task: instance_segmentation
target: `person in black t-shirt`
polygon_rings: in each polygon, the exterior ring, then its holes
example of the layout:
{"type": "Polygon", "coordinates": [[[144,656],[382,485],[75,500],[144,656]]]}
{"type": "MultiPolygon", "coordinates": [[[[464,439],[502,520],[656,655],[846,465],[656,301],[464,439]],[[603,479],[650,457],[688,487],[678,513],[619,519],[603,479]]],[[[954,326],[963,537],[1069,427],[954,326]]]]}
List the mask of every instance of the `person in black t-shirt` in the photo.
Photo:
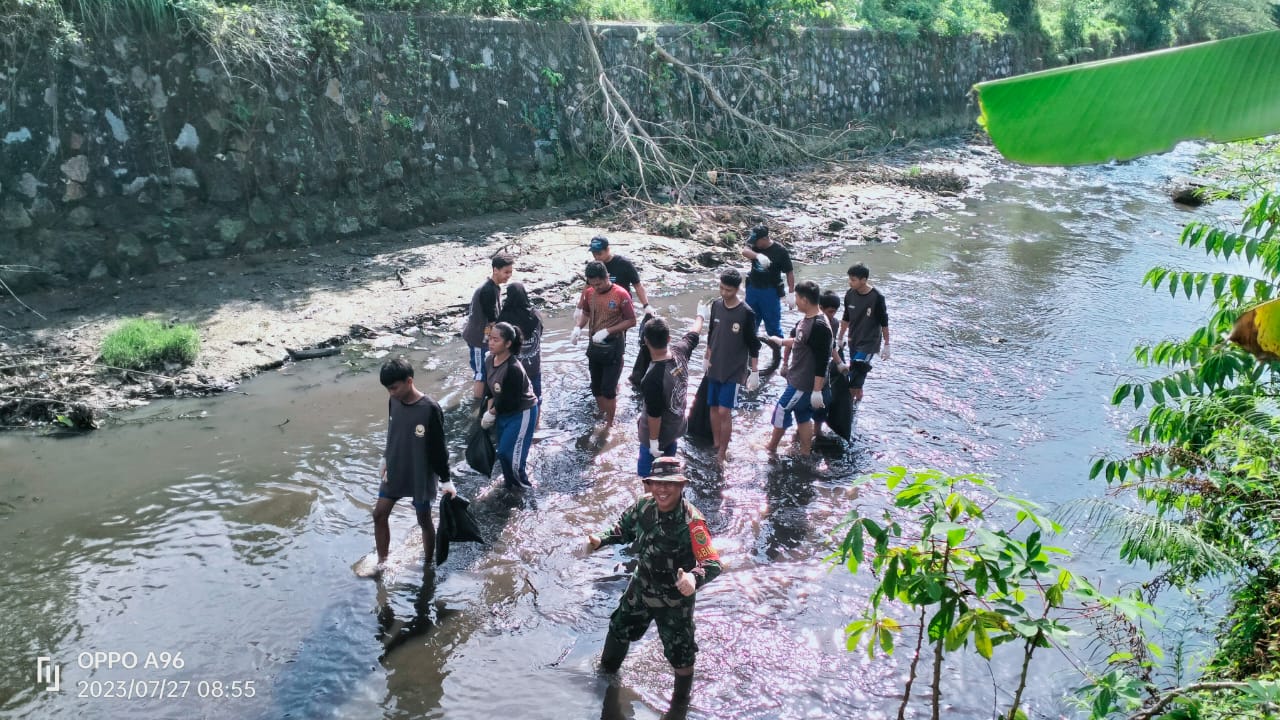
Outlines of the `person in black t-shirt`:
{"type": "Polygon", "coordinates": [[[672,457],[676,454],[678,438],[687,431],[687,422],[685,413],[688,377],[688,361],[699,340],[703,325],[702,317],[697,318],[693,328],[678,340],[671,342],[669,328],[665,320],[655,317],[646,322],[643,332],[643,341],[650,350],[652,361],[641,382],[643,405],[638,420],[639,455],[637,465],[638,475],[642,478],[648,477],[654,460],[659,457],[672,457]]]}
{"type": "Polygon", "coordinates": [[[877,354],[886,361],[890,358],[890,346],[889,321],[884,296],[875,288],[869,284],[869,269],[860,263],[848,268],[848,282],[850,289],[846,293],[844,301],[845,309],[840,325],[838,342],[842,345],[847,332],[849,348],[849,376],[851,397],[855,403],[862,399],[865,380],[872,367],[871,360],[877,354]]]}
{"type": "Polygon", "coordinates": [[[768,227],[762,224],[752,229],[746,246],[742,251],[742,255],[753,262],[747,278],[746,301],[756,315],[758,320],[764,323],[767,335],[774,337],[782,337],[781,314],[783,297],[795,292],[795,277],[791,258],[785,247],[770,240],[768,227]],[[786,279],[785,292],[783,284],[784,274],[786,279]]]}
{"type": "Polygon", "coordinates": [[[468,319],[461,334],[469,349],[469,363],[473,373],[473,395],[477,400],[484,396],[484,362],[489,332],[493,324],[497,322],[501,303],[501,286],[513,276],[514,258],[506,254],[498,254],[491,259],[491,276],[473,295],[469,308],[468,319]]]}
{"type": "Polygon", "coordinates": [[[402,357],[384,363],[380,372],[380,382],[388,392],[389,414],[386,444],[381,470],[381,482],[373,514],[374,533],[377,563],[373,570],[374,577],[384,572],[390,544],[389,516],[397,501],[405,496],[411,498],[422,534],[427,566],[431,566],[434,556],[435,532],[430,509],[438,490],[446,495],[456,494],[456,489],[450,479],[449,457],[445,442],[442,410],[436,402],[419,391],[414,385],[412,365],[402,357]]]}
{"type": "Polygon", "coordinates": [[[775,452],[786,430],[794,421],[796,425],[796,437],[801,455],[810,455],[814,430],[813,413],[826,407],[822,394],[825,384],[827,367],[831,352],[832,332],[819,308],[820,291],[817,285],[809,280],[796,285],[797,308],[804,314],[804,318],[796,324],[791,337],[782,341],[784,346],[790,349],[791,359],[789,365],[783,365],[782,374],[786,377],[787,385],[777,402],[772,417],[773,430],[766,448],[771,454],[775,452]]]}

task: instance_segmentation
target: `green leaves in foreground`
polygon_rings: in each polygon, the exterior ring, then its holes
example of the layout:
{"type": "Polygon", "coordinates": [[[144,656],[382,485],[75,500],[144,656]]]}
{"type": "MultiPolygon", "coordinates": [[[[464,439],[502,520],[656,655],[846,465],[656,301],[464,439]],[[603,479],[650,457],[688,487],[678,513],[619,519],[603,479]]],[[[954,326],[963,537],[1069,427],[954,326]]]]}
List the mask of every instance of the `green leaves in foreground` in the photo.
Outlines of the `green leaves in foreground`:
{"type": "Polygon", "coordinates": [[[1280,133],[1280,30],[1219,41],[1045,71],[975,85],[982,113],[979,119],[1002,154],[1015,162],[1040,165],[1077,165],[1129,159],[1170,150],[1180,141],[1198,139],[1226,142],[1280,133]]]}

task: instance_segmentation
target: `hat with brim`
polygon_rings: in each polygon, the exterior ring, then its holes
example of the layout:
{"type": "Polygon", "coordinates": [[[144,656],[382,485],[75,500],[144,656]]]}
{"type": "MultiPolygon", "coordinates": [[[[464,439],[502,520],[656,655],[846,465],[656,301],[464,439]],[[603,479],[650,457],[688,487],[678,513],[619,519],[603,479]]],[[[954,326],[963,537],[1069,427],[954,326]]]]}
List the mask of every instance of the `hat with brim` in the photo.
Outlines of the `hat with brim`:
{"type": "Polygon", "coordinates": [[[649,474],[645,479],[645,481],[683,483],[689,481],[683,474],[683,464],[678,458],[663,457],[654,460],[649,474]]]}
{"type": "Polygon", "coordinates": [[[603,236],[597,236],[591,239],[589,246],[590,251],[594,253],[603,251],[609,248],[609,240],[603,236]]]}

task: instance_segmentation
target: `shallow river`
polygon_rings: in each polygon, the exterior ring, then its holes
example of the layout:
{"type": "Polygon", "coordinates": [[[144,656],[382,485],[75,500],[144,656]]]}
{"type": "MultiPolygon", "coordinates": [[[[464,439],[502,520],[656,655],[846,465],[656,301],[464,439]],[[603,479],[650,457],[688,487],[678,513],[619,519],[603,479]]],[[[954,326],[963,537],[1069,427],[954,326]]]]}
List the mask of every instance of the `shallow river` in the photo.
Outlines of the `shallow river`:
{"type": "MultiPolygon", "coordinates": [[[[625,553],[602,550],[586,560],[575,555],[586,531],[605,525],[635,497],[635,396],[623,390],[617,428],[601,447],[590,443],[589,398],[581,349],[568,346],[568,317],[552,317],[544,351],[545,410],[530,462],[537,491],[521,502],[467,471],[458,480],[494,543],[456,546],[433,583],[423,581],[411,511],[401,506],[392,517],[393,551],[401,566],[385,584],[357,579],[349,567],[373,546],[369,519],[385,425],[386,398],[371,358],[315,360],[256,378],[237,395],[148,406],[123,427],[67,440],[0,435],[0,716],[30,718],[656,718],[665,713],[672,680],[654,631],[636,646],[614,685],[593,671],[611,611],[626,584],[625,553]],[[60,693],[35,680],[41,655],[59,666],[60,693]],[[123,687],[163,698],[101,698],[123,687]]],[[[1086,477],[1091,457],[1121,445],[1132,415],[1107,406],[1116,379],[1138,371],[1129,358],[1134,341],[1183,334],[1204,308],[1138,286],[1144,272],[1159,261],[1205,268],[1203,257],[1174,245],[1181,223],[1233,209],[1178,210],[1161,193],[1162,180],[1189,167],[1186,153],[1116,167],[1070,170],[1009,169],[977,199],[900,227],[901,242],[855,248],[799,275],[844,293],[844,267],[864,260],[889,301],[894,357],[873,370],[851,445],[825,454],[816,466],[766,459],[767,412],[781,385],[774,378],[738,412],[730,461],[723,473],[713,470],[705,447],[685,444],[693,500],[706,513],[727,571],[698,595],[698,672],[690,718],[876,718],[894,715],[906,661],[846,652],[841,629],[862,607],[870,583],[826,564],[832,529],[851,507],[853,478],[894,463],[992,474],[1002,489],[1049,506],[1100,492],[1086,477]]],[[[959,661],[947,667],[948,718],[990,718],[994,691],[1004,707],[1014,678],[1014,648],[1001,648],[992,675],[984,663],[959,661]]],[[[465,352],[454,344],[409,350],[421,387],[444,404],[457,461],[461,456],[465,352]]],[[[1064,694],[1080,683],[1061,660],[1046,656],[1030,688],[1031,717],[1071,715],[1064,694]]],[[[1058,541],[1078,551],[1077,566],[1114,586],[1131,573],[1079,533],[1058,541]]],[[[699,288],[658,286],[659,302],[686,317],[716,286],[710,273],[699,288]]]]}

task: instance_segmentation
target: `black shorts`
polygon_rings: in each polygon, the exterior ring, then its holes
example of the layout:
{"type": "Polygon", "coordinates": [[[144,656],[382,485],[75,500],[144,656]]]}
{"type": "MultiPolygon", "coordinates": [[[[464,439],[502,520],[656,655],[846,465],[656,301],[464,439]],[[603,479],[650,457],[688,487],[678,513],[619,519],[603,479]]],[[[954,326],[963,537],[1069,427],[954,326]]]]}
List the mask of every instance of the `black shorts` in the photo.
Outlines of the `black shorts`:
{"type": "Polygon", "coordinates": [[[623,369],[623,356],[621,352],[605,360],[598,360],[588,357],[588,363],[591,392],[593,396],[607,399],[615,399],[617,395],[617,389],[623,369]]]}

